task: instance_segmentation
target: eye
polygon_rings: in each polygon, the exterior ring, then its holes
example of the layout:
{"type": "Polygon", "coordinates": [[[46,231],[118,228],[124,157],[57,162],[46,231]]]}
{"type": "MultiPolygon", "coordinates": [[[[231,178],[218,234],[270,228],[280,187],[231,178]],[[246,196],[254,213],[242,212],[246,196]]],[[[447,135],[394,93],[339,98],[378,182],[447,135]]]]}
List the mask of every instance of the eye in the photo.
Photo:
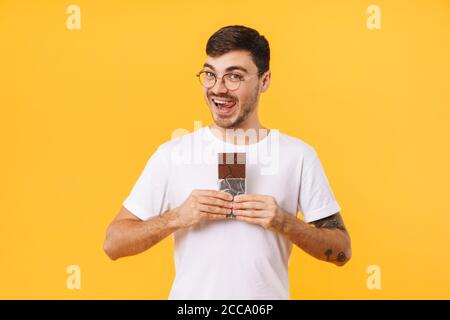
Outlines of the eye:
{"type": "Polygon", "coordinates": [[[240,81],[241,79],[242,78],[240,74],[236,74],[230,73],[232,74],[228,74],[229,79],[233,80],[234,81],[240,81]]]}
{"type": "Polygon", "coordinates": [[[214,73],[209,71],[205,71],[205,76],[208,78],[214,78],[215,76],[215,74],[214,73]]]}

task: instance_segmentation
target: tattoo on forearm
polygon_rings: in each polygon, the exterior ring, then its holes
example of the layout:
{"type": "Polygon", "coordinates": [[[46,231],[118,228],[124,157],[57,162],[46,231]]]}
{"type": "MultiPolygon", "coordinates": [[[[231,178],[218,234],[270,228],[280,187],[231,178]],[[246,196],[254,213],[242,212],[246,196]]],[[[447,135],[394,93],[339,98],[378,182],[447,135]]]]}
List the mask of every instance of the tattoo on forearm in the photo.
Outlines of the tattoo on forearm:
{"type": "Polygon", "coordinates": [[[324,254],[325,254],[326,258],[327,256],[327,261],[328,261],[332,260],[330,258],[333,252],[332,249],[327,249],[324,254]]]}
{"type": "Polygon", "coordinates": [[[335,260],[332,260],[331,257],[332,253],[333,253],[332,249],[327,249],[324,253],[324,254],[326,257],[326,261],[334,261],[342,262],[346,261],[347,258],[344,252],[339,252],[335,260]]]}
{"type": "Polygon", "coordinates": [[[340,252],[337,257],[337,261],[342,262],[346,261],[347,258],[344,252],[340,252]]]}
{"type": "Polygon", "coordinates": [[[325,218],[312,222],[313,225],[318,228],[339,229],[346,232],[346,229],[341,216],[339,212],[335,214],[325,218]]]}
{"type": "MultiPolygon", "coordinates": [[[[328,217],[312,222],[312,223],[316,228],[339,229],[347,233],[343,220],[339,211],[337,213],[328,217]]],[[[331,248],[327,248],[324,253],[325,258],[326,256],[326,261],[330,261],[346,262],[347,258],[345,253],[341,251],[333,259],[333,251],[331,248]]]]}

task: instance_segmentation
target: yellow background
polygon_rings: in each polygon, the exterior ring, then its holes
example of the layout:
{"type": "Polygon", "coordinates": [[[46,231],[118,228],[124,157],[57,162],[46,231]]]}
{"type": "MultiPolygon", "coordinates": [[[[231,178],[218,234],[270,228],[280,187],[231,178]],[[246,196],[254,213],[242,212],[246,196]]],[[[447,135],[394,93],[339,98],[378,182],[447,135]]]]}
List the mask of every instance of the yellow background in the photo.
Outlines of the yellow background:
{"type": "Polygon", "coordinates": [[[444,1],[225,1],[8,1],[0,0],[0,112],[1,147],[0,298],[110,298],[167,299],[174,274],[172,237],[168,237],[144,254],[111,262],[102,251],[105,228],[120,208],[151,154],[178,128],[193,130],[193,120],[211,121],[195,75],[205,59],[204,47],[209,36],[220,27],[231,24],[244,24],[257,29],[269,39],[272,51],[271,68],[273,74],[271,88],[262,98],[260,113],[263,124],[299,138],[316,147],[352,237],[353,258],[343,269],[316,260],[295,248],[290,261],[291,298],[295,299],[336,298],[349,299],[450,298],[450,172],[449,168],[450,104],[450,1],[444,1]],[[79,265],[81,269],[81,291],[66,288],[67,265],[79,265]],[[381,30],[368,30],[366,8],[373,3],[381,7],[381,30]],[[66,7],[75,3],[81,8],[81,30],[68,30],[66,7]],[[381,269],[381,290],[369,290],[366,285],[368,265],[378,265],[381,269]]]}

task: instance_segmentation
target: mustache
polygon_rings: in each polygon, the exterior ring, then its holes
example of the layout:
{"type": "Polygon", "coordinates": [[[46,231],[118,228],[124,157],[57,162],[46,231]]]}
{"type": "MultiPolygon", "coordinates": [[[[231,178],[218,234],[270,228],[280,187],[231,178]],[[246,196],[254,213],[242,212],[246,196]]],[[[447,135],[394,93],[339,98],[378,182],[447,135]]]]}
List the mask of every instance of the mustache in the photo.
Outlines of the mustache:
{"type": "Polygon", "coordinates": [[[220,98],[236,101],[239,100],[236,97],[228,94],[218,94],[220,95],[214,94],[208,94],[208,97],[212,99],[215,98],[221,99],[220,98]]]}

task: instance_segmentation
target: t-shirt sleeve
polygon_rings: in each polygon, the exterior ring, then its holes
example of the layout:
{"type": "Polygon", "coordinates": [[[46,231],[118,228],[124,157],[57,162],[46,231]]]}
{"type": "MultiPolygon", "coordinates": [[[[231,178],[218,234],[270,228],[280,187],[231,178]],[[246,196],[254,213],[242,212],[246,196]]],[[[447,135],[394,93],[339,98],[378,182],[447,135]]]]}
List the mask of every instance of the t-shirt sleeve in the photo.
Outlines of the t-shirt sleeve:
{"type": "Polygon", "coordinates": [[[136,216],[142,220],[147,220],[164,212],[169,209],[168,200],[168,191],[169,173],[168,162],[166,161],[164,153],[160,146],[147,162],[141,174],[128,196],[123,203],[123,206],[136,216]]]}
{"type": "Polygon", "coordinates": [[[341,209],[335,198],[327,178],[324,170],[315,150],[312,146],[308,153],[305,155],[302,167],[301,180],[299,196],[299,207],[305,222],[312,222],[329,216],[341,211],[341,209]]]}

